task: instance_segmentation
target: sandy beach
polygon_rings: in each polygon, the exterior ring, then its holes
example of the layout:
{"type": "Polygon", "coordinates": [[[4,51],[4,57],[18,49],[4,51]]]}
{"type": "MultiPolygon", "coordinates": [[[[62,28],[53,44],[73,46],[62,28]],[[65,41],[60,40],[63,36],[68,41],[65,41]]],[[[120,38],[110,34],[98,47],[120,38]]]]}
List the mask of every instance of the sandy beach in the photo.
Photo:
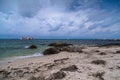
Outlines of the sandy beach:
{"type": "Polygon", "coordinates": [[[18,59],[13,60],[9,61],[4,61],[6,60],[0,62],[0,80],[120,80],[120,52],[119,54],[120,47],[118,46],[112,46],[110,47],[86,47],[83,49],[81,50],[84,51],[80,53],[78,52],[66,52],[64,51],[57,54],[47,55],[39,57],[35,57],[18,59]]]}
{"type": "Polygon", "coordinates": [[[120,0],[0,0],[0,80],[120,80],[120,0]]]}

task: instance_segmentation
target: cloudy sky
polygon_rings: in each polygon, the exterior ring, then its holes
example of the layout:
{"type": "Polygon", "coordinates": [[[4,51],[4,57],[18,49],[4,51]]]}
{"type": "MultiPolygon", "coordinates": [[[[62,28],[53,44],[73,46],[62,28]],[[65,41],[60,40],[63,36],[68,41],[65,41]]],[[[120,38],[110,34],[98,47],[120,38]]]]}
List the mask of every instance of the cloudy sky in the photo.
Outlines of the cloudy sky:
{"type": "Polygon", "coordinates": [[[0,0],[0,38],[18,38],[22,36],[32,36],[36,38],[66,38],[75,38],[80,39],[103,38],[101,39],[108,38],[120,38],[120,0],[0,0]]]}

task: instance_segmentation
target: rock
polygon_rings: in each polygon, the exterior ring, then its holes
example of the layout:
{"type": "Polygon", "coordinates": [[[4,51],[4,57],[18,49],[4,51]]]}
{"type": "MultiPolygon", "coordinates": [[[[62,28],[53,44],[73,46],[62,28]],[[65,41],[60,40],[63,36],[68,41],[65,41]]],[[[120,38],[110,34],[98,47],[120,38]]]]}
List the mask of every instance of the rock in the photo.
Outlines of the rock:
{"type": "Polygon", "coordinates": [[[9,68],[10,68],[10,66],[6,67],[9,68]]]}
{"type": "Polygon", "coordinates": [[[101,52],[99,50],[95,50],[94,52],[101,52]]]}
{"type": "Polygon", "coordinates": [[[100,52],[99,55],[106,55],[106,53],[104,52],[100,52]]]}
{"type": "Polygon", "coordinates": [[[52,69],[55,65],[56,64],[51,64],[47,66],[48,69],[52,69]]]}
{"type": "Polygon", "coordinates": [[[37,46],[35,45],[31,45],[25,48],[29,49],[37,49],[37,46]]]}
{"type": "Polygon", "coordinates": [[[0,70],[0,78],[7,78],[8,76],[11,72],[4,70],[0,70]]]}
{"type": "Polygon", "coordinates": [[[77,46],[73,45],[71,46],[67,46],[61,47],[57,47],[58,50],[61,51],[73,52],[77,52],[82,53],[83,52],[80,46],[77,46]]]}
{"type": "Polygon", "coordinates": [[[27,80],[37,80],[37,78],[33,76],[32,76],[27,80]]]}
{"type": "Polygon", "coordinates": [[[73,52],[77,52],[82,53],[83,52],[80,46],[79,45],[75,45],[69,44],[62,42],[55,42],[48,45],[49,46],[54,46],[57,50],[62,51],[73,52]]]}
{"type": "Polygon", "coordinates": [[[93,64],[100,65],[103,64],[101,65],[106,65],[106,61],[102,60],[93,60],[91,63],[93,64]]]}
{"type": "Polygon", "coordinates": [[[64,58],[60,59],[54,60],[54,62],[63,61],[70,59],[68,58],[64,58]]]}
{"type": "Polygon", "coordinates": [[[59,72],[54,73],[51,75],[50,76],[50,77],[45,80],[55,80],[60,79],[60,80],[64,78],[66,75],[67,74],[62,71],[57,71],[59,72]]]}
{"type": "Polygon", "coordinates": [[[8,63],[13,63],[9,61],[8,61],[8,63]]]}
{"type": "Polygon", "coordinates": [[[76,65],[71,65],[71,66],[64,68],[61,69],[61,71],[70,71],[73,72],[78,70],[76,69],[78,69],[76,65]]]}
{"type": "Polygon", "coordinates": [[[23,70],[19,70],[21,69],[17,70],[14,72],[17,76],[22,77],[24,76],[23,72],[24,74],[23,70]]]}
{"type": "Polygon", "coordinates": [[[120,66],[118,65],[116,65],[116,69],[120,69],[120,66]]]}
{"type": "Polygon", "coordinates": [[[116,54],[119,54],[120,52],[120,50],[116,51],[116,54]]]}
{"type": "Polygon", "coordinates": [[[46,80],[44,76],[41,76],[37,77],[37,79],[35,80],[46,80]]]}
{"type": "Polygon", "coordinates": [[[50,48],[46,49],[43,53],[44,55],[48,55],[60,53],[58,52],[60,51],[55,48],[50,48]]]}
{"type": "Polygon", "coordinates": [[[91,75],[94,77],[99,78],[99,80],[104,80],[103,75],[104,77],[105,72],[98,72],[91,75]]]}
{"type": "Polygon", "coordinates": [[[57,47],[68,46],[73,44],[69,44],[62,42],[55,42],[50,44],[47,46],[52,46],[57,47]]]}
{"type": "MultiPolygon", "coordinates": [[[[62,51],[73,52],[77,52],[82,53],[83,52],[81,48],[81,46],[77,45],[71,45],[64,43],[58,43],[60,44],[56,43],[53,43],[49,45],[52,46],[54,45],[54,48],[49,48],[51,49],[49,49],[50,52],[52,50],[53,52],[53,49],[55,50],[54,51],[58,50],[56,51],[62,51]]],[[[48,49],[47,48],[47,52],[48,54],[48,49]]],[[[46,52],[45,50],[44,52],[46,52]]]]}
{"type": "Polygon", "coordinates": [[[37,77],[32,76],[27,80],[46,80],[45,77],[41,76],[37,77]]]}

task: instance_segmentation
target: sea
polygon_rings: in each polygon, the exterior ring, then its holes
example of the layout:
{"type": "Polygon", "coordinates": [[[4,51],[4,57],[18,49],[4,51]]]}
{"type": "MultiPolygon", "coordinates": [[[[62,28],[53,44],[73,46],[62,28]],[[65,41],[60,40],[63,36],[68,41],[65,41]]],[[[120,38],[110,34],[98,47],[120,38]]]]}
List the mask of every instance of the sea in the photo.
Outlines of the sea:
{"type": "Polygon", "coordinates": [[[53,42],[57,42],[61,41],[59,42],[64,42],[77,45],[83,45],[92,46],[101,45],[105,44],[118,43],[120,44],[120,41],[118,40],[119,41],[115,40],[108,40],[92,39],[41,39],[27,40],[11,39],[0,39],[0,59],[8,58],[13,57],[26,58],[36,56],[43,56],[42,52],[46,49],[50,47],[47,45],[53,42]],[[35,49],[26,49],[27,45],[28,46],[31,45],[35,45],[39,48],[35,49]]]}

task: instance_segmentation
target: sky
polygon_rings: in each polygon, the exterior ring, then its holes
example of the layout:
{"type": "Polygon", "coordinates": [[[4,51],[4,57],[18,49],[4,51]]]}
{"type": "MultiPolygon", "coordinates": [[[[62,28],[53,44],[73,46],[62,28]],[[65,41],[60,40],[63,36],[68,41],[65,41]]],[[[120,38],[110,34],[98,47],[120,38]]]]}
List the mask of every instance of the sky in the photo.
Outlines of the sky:
{"type": "Polygon", "coordinates": [[[120,38],[120,0],[0,0],[0,38],[19,38],[23,36],[33,36],[34,38],[47,39],[105,39],[120,38]]]}

